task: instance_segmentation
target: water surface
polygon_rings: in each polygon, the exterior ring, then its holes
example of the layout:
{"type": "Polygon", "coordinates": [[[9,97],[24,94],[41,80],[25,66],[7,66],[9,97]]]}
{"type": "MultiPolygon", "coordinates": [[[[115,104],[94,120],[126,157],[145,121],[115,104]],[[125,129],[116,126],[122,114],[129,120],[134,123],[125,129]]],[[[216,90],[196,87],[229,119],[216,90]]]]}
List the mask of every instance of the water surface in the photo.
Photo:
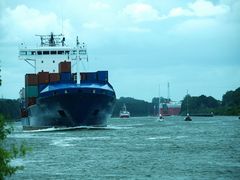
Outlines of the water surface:
{"type": "Polygon", "coordinates": [[[9,179],[240,179],[240,120],[236,117],[193,117],[193,121],[189,122],[183,121],[183,117],[165,117],[164,122],[158,122],[156,118],[151,117],[147,117],[123,119],[115,118],[109,119],[107,128],[97,129],[81,129],[69,131],[56,131],[52,129],[48,131],[23,132],[19,123],[15,123],[15,132],[9,136],[9,140],[18,143],[25,141],[32,149],[25,158],[15,160],[13,163],[25,166],[24,171],[19,171],[9,179]]]}

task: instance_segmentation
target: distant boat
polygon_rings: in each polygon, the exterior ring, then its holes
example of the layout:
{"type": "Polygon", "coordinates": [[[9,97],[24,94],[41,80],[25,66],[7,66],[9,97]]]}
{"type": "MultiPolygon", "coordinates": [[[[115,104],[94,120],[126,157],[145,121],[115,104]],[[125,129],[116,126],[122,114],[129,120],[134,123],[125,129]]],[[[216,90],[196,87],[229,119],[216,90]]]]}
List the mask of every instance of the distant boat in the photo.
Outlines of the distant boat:
{"type": "MultiPolygon", "coordinates": [[[[168,96],[166,100],[165,98],[165,102],[161,103],[159,107],[160,109],[160,113],[163,115],[161,116],[166,116],[179,115],[179,114],[181,110],[181,102],[173,101],[170,99],[170,85],[168,82],[168,96]]],[[[159,99],[160,97],[160,92],[159,94],[159,99]]]]}
{"type": "Polygon", "coordinates": [[[192,121],[192,119],[189,114],[188,109],[188,90],[187,92],[187,98],[186,96],[187,100],[187,116],[183,119],[186,121],[192,121]]]}
{"type": "Polygon", "coordinates": [[[164,119],[165,118],[161,115],[163,114],[159,114],[159,121],[163,121],[164,119]]]}
{"type": "Polygon", "coordinates": [[[158,118],[159,120],[157,121],[163,121],[164,118],[161,113],[160,106],[161,106],[160,99],[160,85],[159,88],[159,95],[158,108],[158,118]]]}
{"type": "Polygon", "coordinates": [[[192,121],[192,119],[188,113],[187,112],[187,116],[183,119],[186,121],[192,121]]]}
{"type": "Polygon", "coordinates": [[[120,112],[119,117],[122,118],[129,118],[130,117],[130,113],[131,112],[127,111],[126,105],[124,104],[120,112]]]}

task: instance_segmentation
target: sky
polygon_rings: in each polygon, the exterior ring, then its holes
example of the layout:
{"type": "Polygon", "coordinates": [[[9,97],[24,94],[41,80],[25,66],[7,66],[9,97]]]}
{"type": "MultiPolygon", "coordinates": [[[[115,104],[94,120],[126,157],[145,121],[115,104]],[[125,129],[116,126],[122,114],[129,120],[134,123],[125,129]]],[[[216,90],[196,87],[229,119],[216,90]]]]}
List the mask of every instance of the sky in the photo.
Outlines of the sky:
{"type": "Polygon", "coordinates": [[[178,101],[182,100],[187,92],[192,96],[199,96],[203,94],[221,100],[223,94],[230,90],[234,90],[240,86],[240,0],[122,0],[43,0],[39,1],[29,0],[0,0],[0,52],[2,85],[0,89],[0,97],[15,99],[19,97],[19,91],[24,85],[24,75],[34,71],[26,62],[18,60],[18,45],[23,42],[32,45],[39,44],[39,39],[34,35],[38,34],[63,33],[69,46],[74,44],[78,35],[80,41],[87,43],[89,60],[85,65],[88,71],[109,70],[109,80],[116,92],[117,97],[131,97],[151,102],[152,98],[159,96],[159,86],[161,96],[167,97],[167,83],[170,83],[170,99],[178,101]]]}

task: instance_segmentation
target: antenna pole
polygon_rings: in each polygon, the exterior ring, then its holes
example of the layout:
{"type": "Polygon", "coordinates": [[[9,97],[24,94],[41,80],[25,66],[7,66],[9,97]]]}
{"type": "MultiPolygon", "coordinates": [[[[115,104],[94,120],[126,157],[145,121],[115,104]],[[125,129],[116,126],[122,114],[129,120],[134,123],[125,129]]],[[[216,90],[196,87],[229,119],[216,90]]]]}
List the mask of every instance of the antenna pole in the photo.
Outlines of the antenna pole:
{"type": "Polygon", "coordinates": [[[160,83],[159,85],[159,96],[158,109],[158,114],[160,117],[160,83]]]}
{"type": "Polygon", "coordinates": [[[79,64],[80,57],[79,52],[80,54],[79,47],[79,46],[78,35],[76,40],[77,50],[77,55],[76,62],[77,60],[76,65],[77,80],[77,84],[80,84],[80,79],[79,64]]]}
{"type": "Polygon", "coordinates": [[[187,115],[188,113],[188,89],[187,91],[187,115]]]}
{"type": "Polygon", "coordinates": [[[168,91],[168,101],[170,101],[170,88],[169,81],[167,85],[168,91]]]}

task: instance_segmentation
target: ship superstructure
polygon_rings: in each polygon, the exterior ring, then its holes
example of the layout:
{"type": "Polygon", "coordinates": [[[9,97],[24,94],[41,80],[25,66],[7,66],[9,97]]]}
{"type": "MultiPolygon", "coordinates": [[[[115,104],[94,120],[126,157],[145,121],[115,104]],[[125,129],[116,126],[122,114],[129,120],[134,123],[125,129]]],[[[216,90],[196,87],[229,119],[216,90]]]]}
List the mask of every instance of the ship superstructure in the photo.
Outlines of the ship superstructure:
{"type": "Polygon", "coordinates": [[[27,47],[21,43],[19,50],[19,59],[25,61],[34,68],[34,72],[25,74],[25,88],[20,91],[22,104],[22,109],[23,125],[25,129],[36,129],[52,127],[96,126],[106,126],[107,118],[111,115],[116,98],[114,89],[108,81],[108,71],[86,72],[79,72],[79,63],[84,60],[88,60],[86,45],[84,42],[80,44],[77,37],[76,46],[72,47],[66,46],[64,35],[55,35],[52,33],[49,35],[39,35],[41,42],[38,47],[27,47]]]}

